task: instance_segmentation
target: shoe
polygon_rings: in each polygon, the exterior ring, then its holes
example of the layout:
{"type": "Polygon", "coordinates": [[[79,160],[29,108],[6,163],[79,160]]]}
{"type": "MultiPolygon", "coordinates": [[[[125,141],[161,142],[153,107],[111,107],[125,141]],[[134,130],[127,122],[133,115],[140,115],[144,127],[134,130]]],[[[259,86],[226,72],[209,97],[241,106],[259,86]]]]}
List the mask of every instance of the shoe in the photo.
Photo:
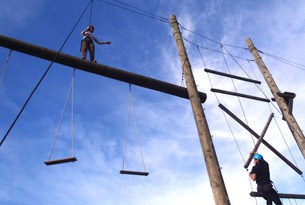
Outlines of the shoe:
{"type": "Polygon", "coordinates": [[[95,60],[91,61],[94,63],[97,63],[97,61],[95,60]]]}

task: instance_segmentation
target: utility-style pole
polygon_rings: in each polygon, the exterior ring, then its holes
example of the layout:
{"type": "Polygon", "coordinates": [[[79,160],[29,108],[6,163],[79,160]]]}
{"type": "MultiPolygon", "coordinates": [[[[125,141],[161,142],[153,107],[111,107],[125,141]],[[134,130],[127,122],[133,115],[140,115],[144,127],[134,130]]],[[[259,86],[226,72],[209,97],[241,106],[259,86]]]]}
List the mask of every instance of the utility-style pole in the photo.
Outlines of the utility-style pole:
{"type": "Polygon", "coordinates": [[[293,115],[289,106],[285,100],[282,96],[281,93],[268,69],[264,63],[256,48],[250,38],[246,38],[246,44],[248,45],[249,49],[253,56],[255,61],[259,68],[269,87],[283,115],[283,117],[291,131],[299,148],[302,153],[304,158],[305,158],[305,138],[296,120],[293,115]]]}
{"type": "Polygon", "coordinates": [[[209,129],[199,97],[197,89],[191,67],[185,48],[184,44],[178,24],[177,20],[175,15],[171,15],[170,19],[173,32],[181,62],[183,71],[185,77],[187,89],[189,97],[193,111],[196,124],[203,153],[206,166],[215,202],[216,205],[230,205],[229,197],[228,196],[220,168],[215,150],[209,129]]]}

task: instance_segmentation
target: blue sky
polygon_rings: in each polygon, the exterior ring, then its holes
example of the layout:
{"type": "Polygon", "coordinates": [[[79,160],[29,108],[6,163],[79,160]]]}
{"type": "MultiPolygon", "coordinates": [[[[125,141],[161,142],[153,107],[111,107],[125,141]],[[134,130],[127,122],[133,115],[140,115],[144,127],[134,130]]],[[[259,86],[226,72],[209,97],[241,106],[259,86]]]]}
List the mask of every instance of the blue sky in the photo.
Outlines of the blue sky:
{"type": "MultiPolygon", "coordinates": [[[[209,181],[190,104],[187,100],[132,85],[132,96],[146,169],[150,173],[147,177],[123,175],[119,174],[123,161],[123,151],[129,100],[129,85],[125,83],[81,71],[76,71],[74,89],[74,149],[77,162],[51,166],[46,166],[43,162],[48,159],[70,84],[73,69],[55,63],[36,92],[0,149],[0,203],[7,205],[57,204],[74,205],[86,204],[125,205],[150,205],[215,204],[209,181]]],[[[244,121],[242,106],[249,126],[260,134],[271,112],[276,114],[268,130],[265,139],[302,170],[305,171],[304,160],[285,122],[272,104],[227,96],[210,92],[211,87],[233,91],[235,86],[239,92],[262,97],[266,95],[272,97],[255,63],[244,59],[252,59],[244,41],[250,36],[258,50],[302,64],[299,69],[265,55],[261,55],[281,90],[296,93],[293,113],[302,129],[305,123],[303,103],[305,53],[304,2],[299,0],[293,2],[268,0],[255,2],[238,0],[233,3],[221,0],[155,1],[122,1],[121,2],[168,19],[173,13],[185,29],[181,29],[199,92],[208,93],[207,101],[203,105],[214,143],[231,204],[236,205],[246,204],[250,205],[265,204],[264,200],[251,198],[248,193],[256,188],[255,182],[250,182],[247,171],[243,168],[244,162],[254,145],[250,134],[227,116],[228,125],[218,104],[222,103],[244,121]],[[255,85],[239,81],[234,81],[216,76],[208,75],[203,71],[204,67],[260,80],[262,93],[255,85]],[[222,50],[240,58],[233,59],[229,56],[218,53],[222,50]],[[224,44],[223,48],[215,41],[224,44]],[[228,123],[234,134],[233,138],[228,123]]],[[[135,13],[97,0],[93,1],[91,22],[95,27],[95,36],[102,41],[111,41],[112,45],[96,45],[96,59],[100,63],[178,85],[183,85],[181,67],[170,24],[135,13]]],[[[2,0],[0,10],[0,34],[58,51],[90,0],[51,1],[47,0],[2,0]]],[[[6,67],[0,91],[0,136],[4,135],[50,62],[13,51],[6,67]]],[[[305,194],[304,179],[263,146],[258,149],[270,164],[271,176],[279,192],[305,194]]],[[[70,157],[71,153],[70,97],[52,158],[70,157]]],[[[126,146],[125,169],[144,171],[134,125],[131,120],[126,146]]],[[[80,32],[89,25],[90,6],[63,48],[61,52],[80,57],[80,32]]],[[[4,66],[9,50],[0,46],[0,66],[4,66]]],[[[286,200],[283,204],[305,204],[303,200],[286,200]]],[[[104,0],[121,6],[125,6],[113,0],[104,0]]]]}

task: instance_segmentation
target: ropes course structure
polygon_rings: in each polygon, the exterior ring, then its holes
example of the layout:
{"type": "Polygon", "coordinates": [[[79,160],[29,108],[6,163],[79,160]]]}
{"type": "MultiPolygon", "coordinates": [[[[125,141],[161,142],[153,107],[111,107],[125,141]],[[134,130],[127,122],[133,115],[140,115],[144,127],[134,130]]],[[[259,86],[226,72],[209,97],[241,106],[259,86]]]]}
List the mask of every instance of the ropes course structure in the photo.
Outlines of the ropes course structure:
{"type": "MultiPolygon", "coordinates": [[[[251,156],[248,157],[248,160],[245,160],[245,156],[231,125],[228,120],[227,115],[231,116],[237,122],[248,131],[250,132],[252,143],[254,145],[253,152],[257,151],[261,143],[265,145],[303,178],[302,171],[298,168],[297,163],[279,126],[273,115],[274,108],[282,117],[282,113],[272,101],[270,101],[268,95],[264,92],[260,82],[256,77],[252,79],[248,73],[238,61],[239,60],[247,62],[250,66],[254,60],[245,58],[237,55],[232,55],[229,51],[228,47],[236,48],[249,52],[250,49],[238,46],[228,44],[224,44],[189,29],[180,24],[181,29],[218,45],[221,48],[218,50],[197,44],[185,38],[183,40],[197,49],[204,66],[204,70],[207,74],[210,82],[211,90],[214,93],[237,148],[241,158],[245,165],[243,166],[247,169],[251,160],[251,156]],[[255,132],[250,126],[249,119],[246,113],[246,107],[242,102],[241,98],[256,100],[267,103],[271,113],[264,129],[260,135],[255,132]],[[263,139],[272,120],[275,122],[279,130],[288,150],[293,158],[293,164],[278,151],[263,139]],[[204,60],[201,50],[218,54],[221,56],[226,68],[226,72],[209,69],[204,60]],[[226,107],[222,103],[222,101],[217,93],[229,95],[237,96],[238,104],[245,122],[240,119],[226,107]],[[220,89],[213,88],[212,78],[210,74],[217,75],[230,78],[232,83],[233,91],[227,91],[220,89]],[[241,93],[238,92],[238,85],[235,80],[253,83],[264,97],[258,97],[241,93]],[[242,77],[233,73],[230,68],[227,57],[230,57],[237,67],[242,70],[247,77],[242,77]]],[[[90,8],[90,13],[89,26],[92,22],[93,4],[94,0],[90,0],[88,4],[76,22],[74,26],[64,42],[32,91],[11,125],[0,142],[1,147],[30,100],[42,82],[54,63],[63,58],[61,52],[69,38],[84,15],[86,11],[90,8]]],[[[70,92],[71,90],[72,106],[73,110],[73,92],[74,79],[76,68],[74,68],[71,84],[61,118],[59,123],[49,159],[45,164],[48,165],[77,161],[74,155],[73,111],[71,115],[72,157],[52,161],[51,156],[55,147],[55,143],[58,135],[70,92]]],[[[122,2],[115,0],[111,1],[99,0],[95,1],[106,4],[164,23],[170,24],[169,19],[154,14],[122,2]]],[[[126,128],[126,134],[125,138],[123,162],[121,174],[126,174],[147,176],[149,173],[146,171],[140,139],[137,137],[139,143],[144,171],[131,171],[125,169],[125,162],[126,148],[128,132],[128,128],[126,128]]],[[[130,86],[130,93],[127,125],[128,127],[131,108],[133,113],[137,134],[138,134],[131,93],[131,76],[141,77],[141,76],[131,74],[127,72],[123,72],[127,77],[122,77],[124,82],[128,82],[130,86]]],[[[72,57],[68,60],[74,65],[86,67],[92,66],[94,71],[91,73],[98,73],[100,68],[104,68],[104,70],[112,70],[111,67],[100,65],[92,65],[86,62],[82,62],[72,57]]],[[[282,62],[299,69],[305,72],[305,66],[264,52],[258,51],[262,54],[282,62]]],[[[175,90],[174,95],[186,98],[190,98],[183,86],[178,87],[174,87],[170,89],[165,89],[171,91],[175,90]]],[[[296,195],[280,194],[281,197],[286,198],[304,199],[304,195],[296,195]]],[[[13,49],[10,49],[9,55],[1,71],[1,75],[0,88],[3,78],[5,69],[10,55],[13,49]]],[[[288,99],[288,104],[293,101],[291,97],[283,96],[288,93],[282,93],[280,97],[288,99]]],[[[200,93],[202,104],[206,97],[204,93],[200,93]]],[[[251,192],[251,196],[259,197],[259,194],[251,192]]],[[[160,81],[152,79],[145,78],[145,80],[149,80],[160,83],[160,81]]],[[[105,74],[112,77],[115,74],[105,74]]],[[[182,72],[182,82],[184,79],[184,75],[182,72]]],[[[252,192],[253,191],[252,185],[249,179],[252,192]]],[[[163,86],[169,86],[169,83],[163,86]]],[[[139,82],[142,80],[134,80],[139,82]]]]}
{"type": "Polygon", "coordinates": [[[120,170],[120,174],[140,175],[141,176],[147,176],[150,174],[146,170],[144,159],[141,142],[141,138],[138,127],[137,122],[136,114],[133,102],[132,94],[131,89],[131,84],[129,84],[129,94],[128,113],[126,127],[125,133],[124,146],[123,156],[122,169],[120,170]],[[136,140],[139,148],[141,159],[142,164],[144,171],[140,171],[126,170],[125,167],[126,157],[127,149],[129,134],[130,118],[133,117],[133,122],[135,133],[136,140]]]}
{"type": "MultiPolygon", "coordinates": [[[[256,152],[258,148],[260,143],[262,142],[268,126],[271,121],[271,117],[275,114],[270,115],[268,122],[264,130],[261,135],[256,134],[248,125],[247,117],[245,113],[245,109],[239,97],[246,97],[255,100],[262,100],[259,98],[247,95],[242,95],[237,93],[237,87],[234,82],[234,80],[239,81],[243,81],[247,82],[254,83],[260,92],[268,99],[267,95],[266,95],[261,86],[261,81],[253,80],[243,67],[238,63],[237,59],[241,60],[246,61],[251,65],[252,60],[246,59],[242,57],[235,56],[230,53],[224,44],[219,43],[216,41],[212,40],[212,42],[220,45],[221,51],[217,51],[214,49],[204,47],[199,45],[184,38],[188,43],[195,47],[198,52],[204,68],[204,70],[207,74],[210,84],[212,93],[213,91],[222,111],[224,117],[240,155],[245,164],[244,167],[247,169],[252,159],[251,154],[246,162],[240,146],[238,141],[226,116],[226,114],[232,117],[251,133],[252,138],[252,142],[254,143],[253,136],[258,139],[252,152],[256,152]],[[222,105],[219,97],[216,91],[219,93],[233,95],[237,96],[239,105],[246,122],[244,123],[235,115],[224,106],[222,105]],[[212,52],[217,53],[222,55],[225,66],[227,69],[227,73],[222,72],[211,69],[208,69],[205,61],[202,54],[201,49],[203,49],[207,52],[212,52]],[[234,92],[229,92],[213,88],[213,84],[211,74],[230,78],[233,86],[234,92]],[[231,57],[236,64],[249,78],[239,77],[241,76],[232,75],[225,56],[231,57]]],[[[299,174],[302,178],[304,180],[302,171],[296,166],[291,163],[274,148],[267,146],[273,150],[273,151],[299,174]]],[[[279,195],[281,198],[296,199],[304,199],[304,195],[290,194],[284,194],[280,193],[279,195]]],[[[274,120],[276,124],[290,154],[295,164],[297,164],[288,145],[276,120],[274,120]]],[[[271,112],[273,107],[280,115],[282,114],[272,101],[268,100],[268,106],[271,112]]],[[[249,181],[252,191],[250,195],[256,197],[262,196],[253,191],[250,178],[249,177],[249,181]]],[[[210,40],[210,39],[198,34],[190,32],[204,38],[210,40]]],[[[294,66],[296,64],[288,63],[293,66],[297,67],[300,65],[294,66]]],[[[233,46],[232,47],[239,48],[241,47],[233,46]]],[[[295,201],[296,205],[298,203],[295,201]]]]}
{"type": "Polygon", "coordinates": [[[65,102],[64,106],[60,119],[56,132],[52,146],[50,154],[48,160],[44,162],[47,165],[52,165],[70,162],[74,162],[78,160],[76,158],[74,155],[74,85],[75,73],[76,69],[73,69],[72,77],[71,82],[69,87],[67,96],[65,102]],[[51,159],[54,151],[56,142],[62,125],[63,120],[66,110],[69,100],[70,98],[71,104],[71,113],[70,124],[71,144],[71,148],[72,146],[71,153],[71,157],[66,158],[56,159],[55,160],[51,159]]]}

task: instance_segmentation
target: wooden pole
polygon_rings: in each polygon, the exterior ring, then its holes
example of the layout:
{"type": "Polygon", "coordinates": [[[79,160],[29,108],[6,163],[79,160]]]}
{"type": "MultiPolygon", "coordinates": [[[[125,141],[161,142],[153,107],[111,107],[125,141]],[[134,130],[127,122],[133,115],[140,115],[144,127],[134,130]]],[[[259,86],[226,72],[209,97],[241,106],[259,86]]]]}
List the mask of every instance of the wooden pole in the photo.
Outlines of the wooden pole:
{"type": "MultiPolygon", "coordinates": [[[[43,59],[56,62],[57,63],[84,71],[103,76],[143,87],[161,92],[180,97],[188,99],[188,94],[186,88],[172,84],[148,77],[105,65],[90,62],[82,59],[45,48],[24,42],[11,38],[6,36],[0,35],[0,46],[23,53],[43,59]]],[[[201,92],[199,94],[201,103],[204,103],[206,99],[206,94],[201,92]]]]}
{"type": "Polygon", "coordinates": [[[190,97],[190,100],[193,111],[196,124],[203,153],[213,194],[216,205],[230,205],[229,199],[221,172],[217,157],[206,119],[204,113],[202,106],[200,102],[197,89],[191,67],[185,48],[176,17],[174,14],[170,18],[173,33],[176,43],[186,82],[187,90],[190,97]]]}
{"type": "Polygon", "coordinates": [[[244,168],[248,169],[249,166],[253,158],[254,154],[255,153],[256,153],[266,133],[269,126],[274,115],[275,114],[271,113],[265,126],[259,138],[251,152],[250,155],[245,163],[244,168]]]}
{"type": "Polygon", "coordinates": [[[247,40],[246,38],[246,44],[248,45],[249,49],[249,50],[253,56],[256,63],[267,83],[274,97],[274,98],[278,105],[288,126],[290,129],[300,150],[303,155],[304,159],[305,157],[305,138],[296,120],[290,111],[289,107],[285,101],[284,98],[279,95],[280,91],[268,69],[262,59],[253,43],[249,37],[247,40]]]}

